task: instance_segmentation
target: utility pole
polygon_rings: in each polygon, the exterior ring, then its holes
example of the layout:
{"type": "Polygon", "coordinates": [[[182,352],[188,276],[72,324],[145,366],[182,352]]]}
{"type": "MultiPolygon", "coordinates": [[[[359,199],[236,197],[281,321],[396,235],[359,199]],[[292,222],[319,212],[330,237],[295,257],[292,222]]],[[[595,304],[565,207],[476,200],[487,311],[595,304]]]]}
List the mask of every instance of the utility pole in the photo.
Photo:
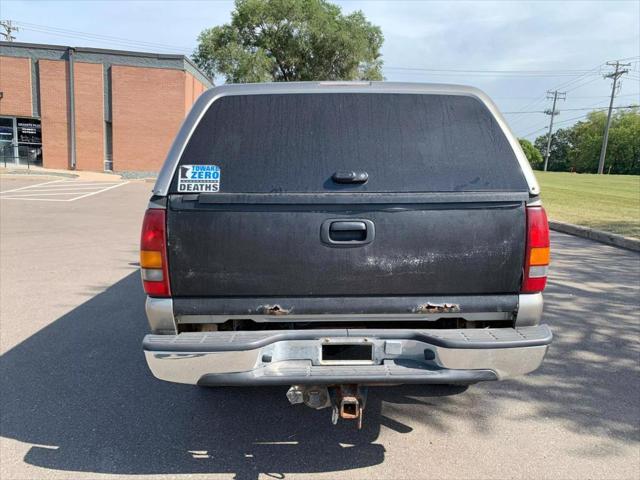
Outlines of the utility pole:
{"type": "Polygon", "coordinates": [[[552,91],[547,91],[547,99],[553,98],[553,105],[551,110],[545,110],[544,114],[550,115],[550,121],[548,133],[547,146],[545,154],[544,171],[547,171],[548,164],[550,153],[551,142],[553,125],[554,117],[560,113],[556,109],[556,104],[558,99],[565,100],[566,98],[566,92],[558,92],[558,90],[552,91]]]}
{"type": "Polygon", "coordinates": [[[19,31],[19,29],[13,25],[12,21],[10,20],[0,20],[0,27],[4,28],[5,32],[4,33],[0,32],[0,35],[3,35],[5,41],[12,42],[16,37],[10,34],[15,31],[19,31]]]}
{"type": "Polygon", "coordinates": [[[598,174],[603,174],[604,170],[605,160],[610,124],[617,83],[619,78],[630,70],[622,68],[630,66],[630,63],[622,64],[618,61],[613,62],[607,62],[607,65],[611,66],[615,66],[615,71],[605,75],[604,78],[612,78],[613,80],[607,119],[605,127],[602,146],[598,166],[598,174]]]}

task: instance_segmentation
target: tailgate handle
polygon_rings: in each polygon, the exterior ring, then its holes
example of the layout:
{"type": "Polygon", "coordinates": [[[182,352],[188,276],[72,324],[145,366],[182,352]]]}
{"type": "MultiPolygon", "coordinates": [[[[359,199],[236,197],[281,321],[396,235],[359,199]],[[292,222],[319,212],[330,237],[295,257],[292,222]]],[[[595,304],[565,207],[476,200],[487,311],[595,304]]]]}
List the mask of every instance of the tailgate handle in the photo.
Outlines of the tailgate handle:
{"type": "Polygon", "coordinates": [[[366,231],[367,228],[365,223],[361,221],[336,221],[330,224],[330,232],[337,231],[366,231]]]}
{"type": "Polygon", "coordinates": [[[373,241],[375,234],[375,228],[372,220],[360,219],[347,220],[337,219],[330,219],[323,222],[321,229],[321,240],[325,243],[332,246],[340,246],[344,247],[365,245],[373,241]]]}
{"type": "Polygon", "coordinates": [[[353,171],[339,171],[332,174],[332,179],[335,183],[342,184],[351,184],[358,183],[362,184],[367,182],[368,178],[367,172],[361,171],[357,172],[353,171]]]}

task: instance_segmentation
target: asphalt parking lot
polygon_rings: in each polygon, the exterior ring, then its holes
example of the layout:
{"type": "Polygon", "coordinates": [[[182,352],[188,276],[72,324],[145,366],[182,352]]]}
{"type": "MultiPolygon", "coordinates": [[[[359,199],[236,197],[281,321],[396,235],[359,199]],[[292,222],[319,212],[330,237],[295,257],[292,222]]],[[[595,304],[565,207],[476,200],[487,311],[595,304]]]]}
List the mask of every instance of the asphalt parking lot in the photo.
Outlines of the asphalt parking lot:
{"type": "Polygon", "coordinates": [[[20,180],[15,178],[13,182],[8,181],[9,187],[0,191],[0,199],[9,200],[36,201],[59,202],[70,202],[79,200],[111,190],[127,184],[129,182],[123,181],[114,181],[110,182],[100,181],[86,181],[71,179],[48,180],[44,182],[34,181],[23,181],[24,185],[16,186],[16,180],[21,184],[20,180]]]}
{"type": "MultiPolygon", "coordinates": [[[[131,182],[71,201],[37,201],[0,197],[0,340],[1,478],[94,478],[112,475],[172,477],[277,478],[526,478],[640,478],[640,255],[566,235],[553,234],[553,263],[546,298],[546,319],[556,336],[543,367],[533,375],[505,382],[481,384],[469,387],[400,387],[370,390],[363,431],[358,432],[352,424],[331,425],[329,412],[288,405],[285,388],[205,389],[159,382],[147,370],[140,343],[147,330],[143,294],[136,266],[139,230],[151,183],[131,182]]],[[[44,180],[0,177],[0,192],[36,185],[44,180]]]]}

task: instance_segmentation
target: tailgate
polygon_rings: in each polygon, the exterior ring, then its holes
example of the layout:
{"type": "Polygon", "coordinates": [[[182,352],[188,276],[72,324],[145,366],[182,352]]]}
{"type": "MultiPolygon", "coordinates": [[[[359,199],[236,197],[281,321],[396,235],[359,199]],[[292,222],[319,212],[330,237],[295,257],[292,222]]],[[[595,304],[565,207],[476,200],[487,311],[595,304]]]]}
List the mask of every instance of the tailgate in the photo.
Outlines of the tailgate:
{"type": "Polygon", "coordinates": [[[208,204],[206,196],[171,195],[167,217],[168,256],[172,294],[177,297],[246,296],[319,296],[501,294],[519,292],[525,244],[525,203],[515,198],[494,200],[497,194],[486,194],[482,202],[467,196],[466,201],[436,202],[417,196],[409,200],[371,194],[369,198],[359,197],[358,201],[323,203],[320,196],[281,196],[281,201],[265,204],[255,198],[260,196],[213,194],[208,204]]]}

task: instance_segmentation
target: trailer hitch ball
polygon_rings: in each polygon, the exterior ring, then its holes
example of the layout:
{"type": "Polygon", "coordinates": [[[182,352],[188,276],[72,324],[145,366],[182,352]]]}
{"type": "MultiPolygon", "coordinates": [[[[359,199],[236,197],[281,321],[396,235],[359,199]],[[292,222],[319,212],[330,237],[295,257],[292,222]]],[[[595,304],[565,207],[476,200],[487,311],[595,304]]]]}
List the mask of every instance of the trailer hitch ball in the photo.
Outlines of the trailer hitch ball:
{"type": "Polygon", "coordinates": [[[358,385],[348,384],[327,387],[321,386],[294,385],[290,387],[286,395],[291,404],[299,404],[303,403],[308,406],[315,409],[320,409],[328,407],[332,407],[332,423],[335,425],[340,417],[345,420],[357,420],[358,429],[362,429],[363,414],[366,402],[367,389],[358,385]]]}
{"type": "Polygon", "coordinates": [[[321,409],[330,406],[330,403],[328,389],[325,387],[312,387],[305,389],[303,398],[305,405],[315,409],[321,409]]]}

